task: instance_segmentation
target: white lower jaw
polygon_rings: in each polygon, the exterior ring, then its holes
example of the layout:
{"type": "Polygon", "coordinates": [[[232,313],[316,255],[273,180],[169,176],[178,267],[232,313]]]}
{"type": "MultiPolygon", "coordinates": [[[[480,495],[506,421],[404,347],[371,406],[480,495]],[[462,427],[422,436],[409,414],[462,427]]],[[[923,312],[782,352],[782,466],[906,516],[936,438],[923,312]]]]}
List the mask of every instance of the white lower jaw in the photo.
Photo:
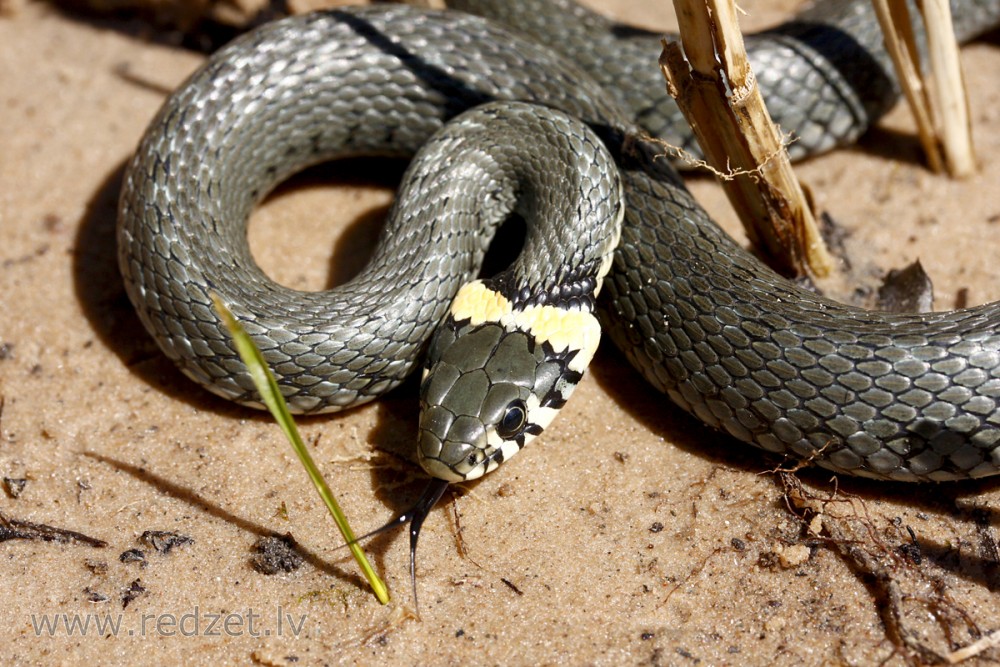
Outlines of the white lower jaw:
{"type": "MultiPolygon", "coordinates": [[[[432,477],[454,483],[457,482],[462,482],[474,477],[463,477],[456,474],[453,470],[438,459],[426,457],[421,453],[418,452],[418,461],[426,473],[432,477]]],[[[474,475],[475,478],[480,475],[474,475]]]]}

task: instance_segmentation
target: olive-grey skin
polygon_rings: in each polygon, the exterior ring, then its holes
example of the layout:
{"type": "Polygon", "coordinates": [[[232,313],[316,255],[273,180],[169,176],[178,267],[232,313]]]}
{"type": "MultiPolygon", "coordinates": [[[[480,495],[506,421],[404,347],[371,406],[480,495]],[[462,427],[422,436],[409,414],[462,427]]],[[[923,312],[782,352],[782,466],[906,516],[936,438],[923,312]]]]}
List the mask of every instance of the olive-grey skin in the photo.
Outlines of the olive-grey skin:
{"type": "Polygon", "coordinates": [[[745,442],[854,475],[914,481],[979,477],[1000,472],[1000,304],[926,316],[873,313],[836,303],[795,286],[769,271],[715,226],[613,96],[576,66],[539,45],[476,18],[403,7],[382,6],[311,14],[262,26],[216,54],[169,99],[152,123],[127,171],[119,213],[120,264],[129,294],[148,330],[185,373],[220,395],[252,404],[258,403],[249,378],[211,306],[210,293],[220,294],[264,351],[294,409],[307,413],[362,403],[397,384],[414,368],[458,287],[473,277],[484,250],[479,230],[466,225],[478,215],[454,216],[451,208],[475,187],[489,200],[490,182],[406,181],[370,269],[333,292],[302,293],[280,287],[263,275],[250,256],[244,228],[251,209],[277,182],[312,163],[360,153],[412,155],[445,121],[478,104],[499,100],[530,101],[566,111],[594,130],[619,164],[626,204],[625,222],[600,302],[606,330],[642,375],[689,413],[745,442]]]}

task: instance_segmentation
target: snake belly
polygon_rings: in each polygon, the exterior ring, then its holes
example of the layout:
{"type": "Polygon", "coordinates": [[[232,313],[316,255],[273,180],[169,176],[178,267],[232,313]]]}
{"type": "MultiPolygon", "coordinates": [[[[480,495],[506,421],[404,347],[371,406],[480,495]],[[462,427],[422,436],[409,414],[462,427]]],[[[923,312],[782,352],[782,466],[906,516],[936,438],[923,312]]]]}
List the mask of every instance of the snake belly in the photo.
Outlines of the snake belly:
{"type": "Polygon", "coordinates": [[[218,292],[259,345],[294,410],[305,413],[334,410],[364,402],[397,385],[414,367],[456,290],[476,273],[486,242],[480,232],[438,214],[441,200],[405,183],[368,269],[336,291],[305,293],[281,287],[263,275],[250,255],[244,226],[253,207],[280,180],[315,162],[362,154],[412,155],[446,120],[473,106],[496,100],[530,101],[569,112],[594,129],[619,162],[626,204],[625,222],[600,304],[606,331],[648,381],[703,422],[773,453],[795,456],[837,471],[878,478],[917,481],[979,477],[1000,472],[1000,304],[930,315],[890,315],[844,306],[799,288],[774,274],[727,237],[694,201],[674,171],[608,93],[574,65],[542,47],[477,18],[402,7],[376,7],[324,12],[264,25],[217,53],[170,98],[150,126],[127,170],[119,211],[119,260],[128,293],[148,331],[186,374],[216,393],[253,406],[258,403],[251,381],[211,307],[210,292],[218,292]]]}

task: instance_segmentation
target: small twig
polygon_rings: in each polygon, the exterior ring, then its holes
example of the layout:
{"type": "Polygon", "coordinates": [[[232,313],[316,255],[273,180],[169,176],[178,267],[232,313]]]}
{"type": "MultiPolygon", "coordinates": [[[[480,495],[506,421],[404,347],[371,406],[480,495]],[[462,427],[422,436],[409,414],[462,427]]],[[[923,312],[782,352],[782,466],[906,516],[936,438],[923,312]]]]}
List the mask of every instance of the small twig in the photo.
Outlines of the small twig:
{"type": "Polygon", "coordinates": [[[5,541],[11,539],[21,539],[50,541],[62,543],[69,543],[74,542],[97,548],[107,547],[106,541],[91,537],[79,532],[16,519],[12,519],[0,514],[0,541],[5,541]]]}

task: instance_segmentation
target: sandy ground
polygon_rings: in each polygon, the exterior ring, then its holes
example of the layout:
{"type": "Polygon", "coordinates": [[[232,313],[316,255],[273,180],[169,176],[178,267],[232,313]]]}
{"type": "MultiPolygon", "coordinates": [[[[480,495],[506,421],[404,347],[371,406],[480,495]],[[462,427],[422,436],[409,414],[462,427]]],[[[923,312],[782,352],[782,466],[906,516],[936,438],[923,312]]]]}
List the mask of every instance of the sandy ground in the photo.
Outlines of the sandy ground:
{"type": "MultiPolygon", "coordinates": [[[[0,498],[4,518],[73,529],[107,544],[16,539],[0,542],[4,584],[0,625],[4,663],[172,663],[188,657],[217,663],[546,664],[898,664],[949,652],[1000,628],[999,486],[994,482],[930,486],[884,485],[801,472],[807,493],[838,494],[816,538],[788,508],[774,462],[704,428],[648,390],[616,353],[606,348],[561,418],[528,451],[435,510],[425,526],[418,563],[422,621],[412,620],[405,540],[396,535],[373,540],[368,549],[392,589],[393,602],[381,607],[359,579],[308,481],[270,419],[215,399],[182,377],[149,341],[125,298],[116,269],[113,230],[121,167],[166,93],[198,65],[202,56],[164,44],[142,23],[86,20],[31,3],[0,25],[0,476],[14,480],[0,498]],[[305,560],[297,571],[267,576],[251,567],[253,544],[271,533],[292,533],[305,560]],[[168,531],[192,539],[168,549],[145,531],[168,531]]],[[[906,113],[898,112],[856,149],[809,162],[800,169],[821,204],[849,231],[848,254],[889,268],[920,257],[936,284],[938,309],[999,299],[1000,270],[989,247],[999,241],[1000,49],[994,39],[964,49],[983,172],[967,182],[951,183],[922,169],[906,113]]],[[[253,217],[252,244],[266,270],[288,285],[317,289],[343,279],[370,241],[389,200],[395,169],[373,165],[316,171],[282,189],[253,217]]],[[[412,502],[423,481],[401,453],[412,446],[416,415],[415,389],[410,385],[376,404],[340,416],[304,420],[303,432],[358,531],[377,525],[412,502]]],[[[669,28],[668,3],[604,2],[606,11],[645,25],[669,28]]],[[[744,1],[750,26],[777,20],[787,7],[744,1]]],[[[730,228],[733,220],[712,184],[698,180],[694,189],[730,228]]],[[[970,661],[1000,660],[996,649],[970,661]]]]}

